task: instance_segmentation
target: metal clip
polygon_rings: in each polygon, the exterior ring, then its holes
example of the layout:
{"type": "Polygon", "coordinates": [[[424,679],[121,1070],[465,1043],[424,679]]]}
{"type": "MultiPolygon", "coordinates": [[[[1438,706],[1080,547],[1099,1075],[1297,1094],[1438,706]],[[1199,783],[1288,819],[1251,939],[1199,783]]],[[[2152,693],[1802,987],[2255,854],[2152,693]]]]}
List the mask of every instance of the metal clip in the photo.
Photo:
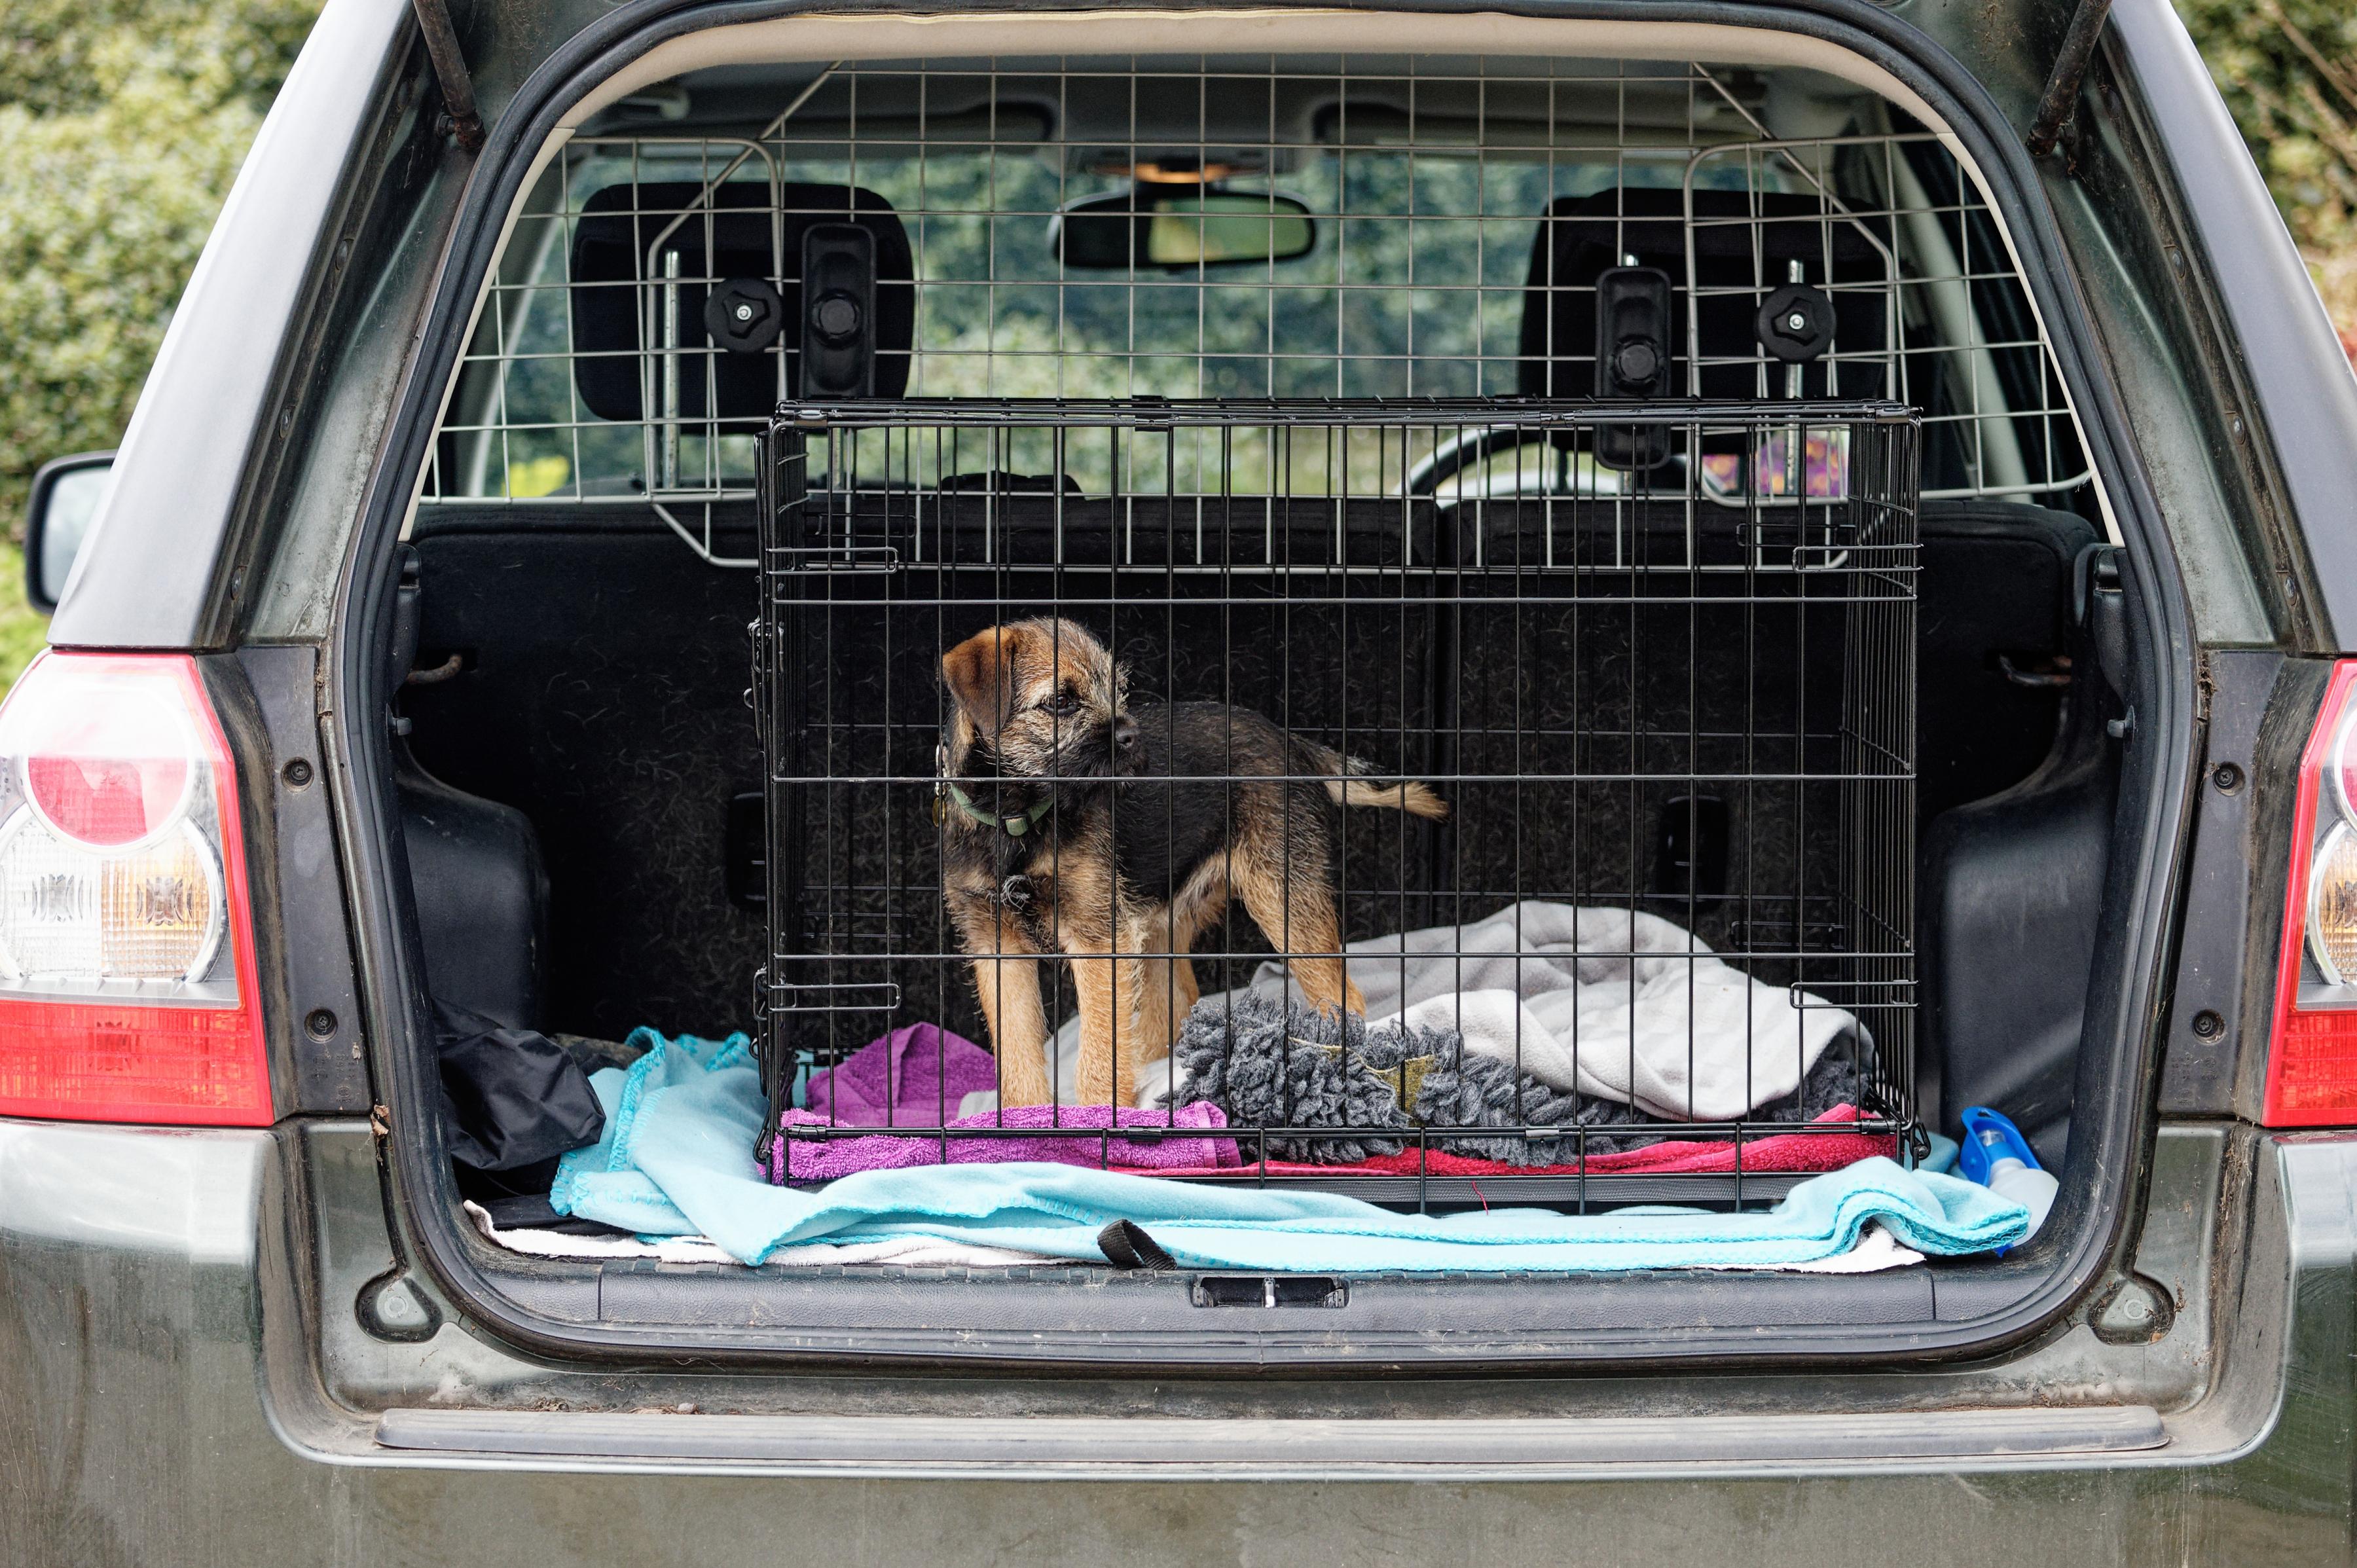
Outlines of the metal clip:
{"type": "Polygon", "coordinates": [[[762,694],[767,689],[769,662],[769,635],[765,618],[757,618],[748,625],[750,669],[750,682],[744,694],[745,704],[752,712],[758,738],[766,744],[767,738],[766,715],[762,694]]]}

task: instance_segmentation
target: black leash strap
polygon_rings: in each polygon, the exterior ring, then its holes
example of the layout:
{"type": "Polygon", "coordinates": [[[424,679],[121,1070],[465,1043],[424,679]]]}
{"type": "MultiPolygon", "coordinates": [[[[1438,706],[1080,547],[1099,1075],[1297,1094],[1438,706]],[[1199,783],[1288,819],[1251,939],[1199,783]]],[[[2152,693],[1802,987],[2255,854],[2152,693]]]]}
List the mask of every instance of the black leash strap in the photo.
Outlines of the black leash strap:
{"type": "Polygon", "coordinates": [[[1108,1261],[1119,1269],[1166,1272],[1176,1268],[1175,1259],[1140,1227],[1127,1219],[1117,1219],[1103,1229],[1096,1238],[1097,1243],[1108,1261]]]}

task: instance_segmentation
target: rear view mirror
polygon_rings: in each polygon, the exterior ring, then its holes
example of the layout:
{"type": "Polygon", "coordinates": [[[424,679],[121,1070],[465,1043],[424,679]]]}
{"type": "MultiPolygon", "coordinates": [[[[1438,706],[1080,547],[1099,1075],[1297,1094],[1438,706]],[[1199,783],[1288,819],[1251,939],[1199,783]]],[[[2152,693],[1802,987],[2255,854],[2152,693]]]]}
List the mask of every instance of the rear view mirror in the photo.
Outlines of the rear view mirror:
{"type": "Polygon", "coordinates": [[[1049,247],[1067,267],[1078,269],[1177,269],[1281,262],[1307,255],[1316,244],[1316,224],[1305,204],[1290,197],[1185,186],[1174,188],[1140,186],[1135,191],[1075,203],[1049,221],[1049,247]]]}
{"type": "Polygon", "coordinates": [[[56,610],[91,521],[110,485],[115,453],[108,450],[58,458],[43,466],[34,476],[28,504],[25,537],[26,594],[32,606],[46,614],[56,610]]]}

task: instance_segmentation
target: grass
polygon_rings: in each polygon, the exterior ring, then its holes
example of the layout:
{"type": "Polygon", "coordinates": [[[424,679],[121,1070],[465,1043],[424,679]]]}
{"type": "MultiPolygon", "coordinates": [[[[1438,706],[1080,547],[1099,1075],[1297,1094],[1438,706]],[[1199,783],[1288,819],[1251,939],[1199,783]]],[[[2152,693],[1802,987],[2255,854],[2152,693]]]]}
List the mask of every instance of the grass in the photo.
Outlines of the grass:
{"type": "Polygon", "coordinates": [[[25,592],[25,570],[21,548],[14,543],[0,540],[0,694],[5,694],[35,655],[47,644],[48,618],[28,606],[25,592]]]}

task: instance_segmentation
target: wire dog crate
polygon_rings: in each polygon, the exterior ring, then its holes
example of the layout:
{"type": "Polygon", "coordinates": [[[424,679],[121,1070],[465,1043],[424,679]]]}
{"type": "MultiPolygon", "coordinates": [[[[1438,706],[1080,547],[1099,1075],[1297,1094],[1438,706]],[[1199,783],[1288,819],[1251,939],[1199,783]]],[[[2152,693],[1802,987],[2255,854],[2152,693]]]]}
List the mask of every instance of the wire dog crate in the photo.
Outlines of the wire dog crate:
{"type": "Polygon", "coordinates": [[[1174,1168],[1150,1152],[1210,1126],[1181,1107],[1220,1104],[1234,1157],[1181,1170],[1206,1179],[1318,1184],[1390,1203],[1746,1201],[1776,1197],[1794,1178],[1769,1144],[1822,1118],[1881,1149],[1913,1134],[1913,754],[1919,418],[1895,403],[1821,401],[1627,403],[1545,400],[872,400],[783,407],[764,438],[753,698],[767,758],[771,951],[758,1006],[774,1112],[762,1155],[779,1179],[814,1179],[884,1139],[898,1164],[1052,1134],[1109,1164],[1174,1168]],[[907,1058],[881,1117],[791,1109],[797,1059],[829,1073],[889,1031],[929,1024],[997,1050],[994,1077],[971,1099],[946,1061],[907,1058]],[[957,650],[1025,621],[1047,642],[1046,752],[1012,743],[1037,694],[1007,654],[995,699],[961,717],[957,650]],[[991,856],[984,894],[1025,904],[1033,947],[977,936],[957,902],[978,843],[991,856]],[[1222,888],[1197,932],[1113,912],[1171,908],[1180,881],[1211,862],[1222,888]],[[1010,1051],[1040,1051],[1052,1107],[1017,1118],[1010,1051]],[[1048,1039],[1022,1039],[1006,1012],[1013,986],[1032,987],[1048,1039]],[[1366,1025],[1317,1011],[1340,960],[1366,1025]],[[1098,940],[1087,907],[1039,894],[1043,878],[1110,901],[1098,940]],[[1125,1078],[1087,1081],[1092,1018],[1125,1078]],[[1126,689],[1076,675],[1097,645],[1120,664],[1126,689]],[[1446,809],[1398,809],[1413,783],[1446,809]],[[1090,1116],[1126,1087],[1133,1112],[1090,1116]],[[1120,722],[1144,737],[1125,765],[1120,722]]]}

